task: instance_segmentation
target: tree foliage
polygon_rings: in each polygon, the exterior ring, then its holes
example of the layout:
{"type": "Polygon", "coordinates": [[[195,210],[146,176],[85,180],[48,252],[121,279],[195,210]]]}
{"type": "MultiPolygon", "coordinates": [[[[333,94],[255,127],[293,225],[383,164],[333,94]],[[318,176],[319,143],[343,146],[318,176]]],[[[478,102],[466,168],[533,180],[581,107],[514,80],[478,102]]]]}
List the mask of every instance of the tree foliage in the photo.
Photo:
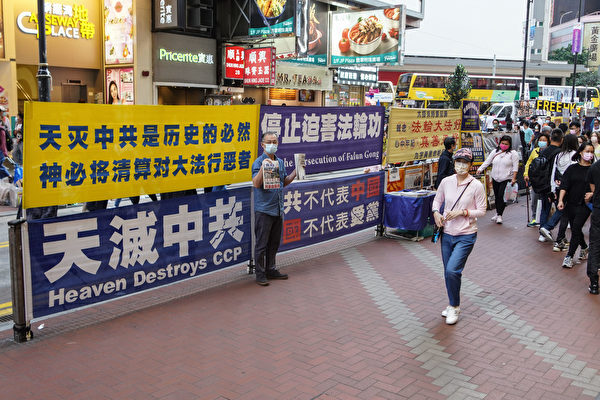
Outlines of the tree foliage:
{"type": "Polygon", "coordinates": [[[449,104],[451,108],[460,108],[462,99],[468,98],[471,89],[471,85],[468,74],[464,66],[458,63],[453,74],[451,74],[445,86],[445,99],[449,104]]]}
{"type": "MultiPolygon", "coordinates": [[[[590,71],[588,72],[577,72],[575,83],[576,86],[598,86],[600,82],[597,71],[590,71]]],[[[556,61],[565,61],[570,64],[574,64],[574,57],[571,51],[572,47],[570,43],[568,46],[554,50],[548,54],[548,59],[556,61]]],[[[583,48],[581,53],[577,56],[577,65],[587,65],[589,58],[589,53],[588,49],[583,48]]],[[[566,81],[567,86],[573,85],[573,73],[566,81]]]]}

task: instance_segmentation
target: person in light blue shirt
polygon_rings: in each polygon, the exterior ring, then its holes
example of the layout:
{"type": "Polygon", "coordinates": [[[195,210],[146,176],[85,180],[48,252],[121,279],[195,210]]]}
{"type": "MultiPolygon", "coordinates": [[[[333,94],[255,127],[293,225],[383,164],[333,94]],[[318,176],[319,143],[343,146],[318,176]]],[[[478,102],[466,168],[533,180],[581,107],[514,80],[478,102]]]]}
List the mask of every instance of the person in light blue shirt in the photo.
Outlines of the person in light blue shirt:
{"type": "Polygon", "coordinates": [[[534,138],[534,133],[532,129],[530,128],[530,124],[528,121],[524,121],[523,124],[523,128],[525,145],[526,145],[528,149],[530,148],[534,138]]]}
{"type": "Polygon", "coordinates": [[[284,213],[283,208],[283,188],[292,182],[296,176],[296,170],[287,176],[283,160],[276,156],[278,141],[277,135],[270,133],[265,133],[260,144],[265,152],[255,160],[252,166],[252,176],[254,196],[255,230],[256,243],[255,248],[255,264],[256,284],[263,286],[269,285],[268,279],[288,279],[288,275],[276,270],[275,263],[276,256],[281,240],[284,213]],[[268,180],[264,180],[266,169],[268,180]]]}

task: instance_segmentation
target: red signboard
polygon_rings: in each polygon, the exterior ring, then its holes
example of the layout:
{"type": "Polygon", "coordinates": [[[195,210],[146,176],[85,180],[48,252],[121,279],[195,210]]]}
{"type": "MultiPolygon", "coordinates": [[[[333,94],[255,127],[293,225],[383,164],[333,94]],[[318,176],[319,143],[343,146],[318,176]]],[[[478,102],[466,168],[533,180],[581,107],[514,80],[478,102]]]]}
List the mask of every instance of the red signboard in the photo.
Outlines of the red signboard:
{"type": "Polygon", "coordinates": [[[235,46],[228,46],[225,50],[226,59],[225,60],[225,78],[230,79],[244,79],[244,66],[245,50],[243,47],[235,46]]]}
{"type": "Polygon", "coordinates": [[[275,69],[276,59],[275,48],[258,48],[254,49],[245,49],[245,64],[244,85],[258,85],[265,86],[274,85],[276,81],[275,69]]]}

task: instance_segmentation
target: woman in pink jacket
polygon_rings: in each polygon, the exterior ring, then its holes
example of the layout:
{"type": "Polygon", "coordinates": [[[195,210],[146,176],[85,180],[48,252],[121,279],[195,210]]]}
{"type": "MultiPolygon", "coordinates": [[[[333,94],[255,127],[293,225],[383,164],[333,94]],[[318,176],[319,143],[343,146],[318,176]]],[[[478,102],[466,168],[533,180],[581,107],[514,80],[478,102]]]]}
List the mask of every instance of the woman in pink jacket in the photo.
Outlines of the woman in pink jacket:
{"type": "Polygon", "coordinates": [[[477,236],[477,218],[484,216],[486,211],[486,200],[484,188],[481,182],[472,177],[468,172],[472,164],[473,157],[470,149],[463,148],[456,151],[453,156],[456,174],[443,179],[436,193],[433,204],[433,212],[436,225],[444,228],[441,240],[441,246],[445,280],[449,304],[442,314],[446,319],[446,323],[451,325],[457,322],[460,311],[460,292],[462,272],[468,257],[474,246],[477,236]]]}

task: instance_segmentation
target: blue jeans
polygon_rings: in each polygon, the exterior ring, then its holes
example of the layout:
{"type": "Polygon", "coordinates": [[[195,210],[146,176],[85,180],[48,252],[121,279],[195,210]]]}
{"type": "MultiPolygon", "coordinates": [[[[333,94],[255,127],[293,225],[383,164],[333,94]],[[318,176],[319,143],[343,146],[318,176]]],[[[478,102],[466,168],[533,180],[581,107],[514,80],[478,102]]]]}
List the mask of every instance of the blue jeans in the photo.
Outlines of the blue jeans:
{"type": "Polygon", "coordinates": [[[545,225],[548,220],[548,218],[551,208],[552,203],[549,200],[547,195],[539,195],[541,196],[542,204],[542,208],[540,214],[540,222],[539,220],[540,226],[541,226],[545,225]]]}
{"type": "Polygon", "coordinates": [[[544,224],[539,226],[546,228],[550,231],[553,230],[560,221],[561,218],[563,214],[563,211],[556,209],[555,213],[544,224]]]}
{"type": "Polygon", "coordinates": [[[450,305],[456,307],[460,305],[460,292],[462,272],[466,263],[467,259],[473,248],[477,237],[477,233],[453,236],[443,232],[441,246],[444,269],[445,282],[450,305]]]}

